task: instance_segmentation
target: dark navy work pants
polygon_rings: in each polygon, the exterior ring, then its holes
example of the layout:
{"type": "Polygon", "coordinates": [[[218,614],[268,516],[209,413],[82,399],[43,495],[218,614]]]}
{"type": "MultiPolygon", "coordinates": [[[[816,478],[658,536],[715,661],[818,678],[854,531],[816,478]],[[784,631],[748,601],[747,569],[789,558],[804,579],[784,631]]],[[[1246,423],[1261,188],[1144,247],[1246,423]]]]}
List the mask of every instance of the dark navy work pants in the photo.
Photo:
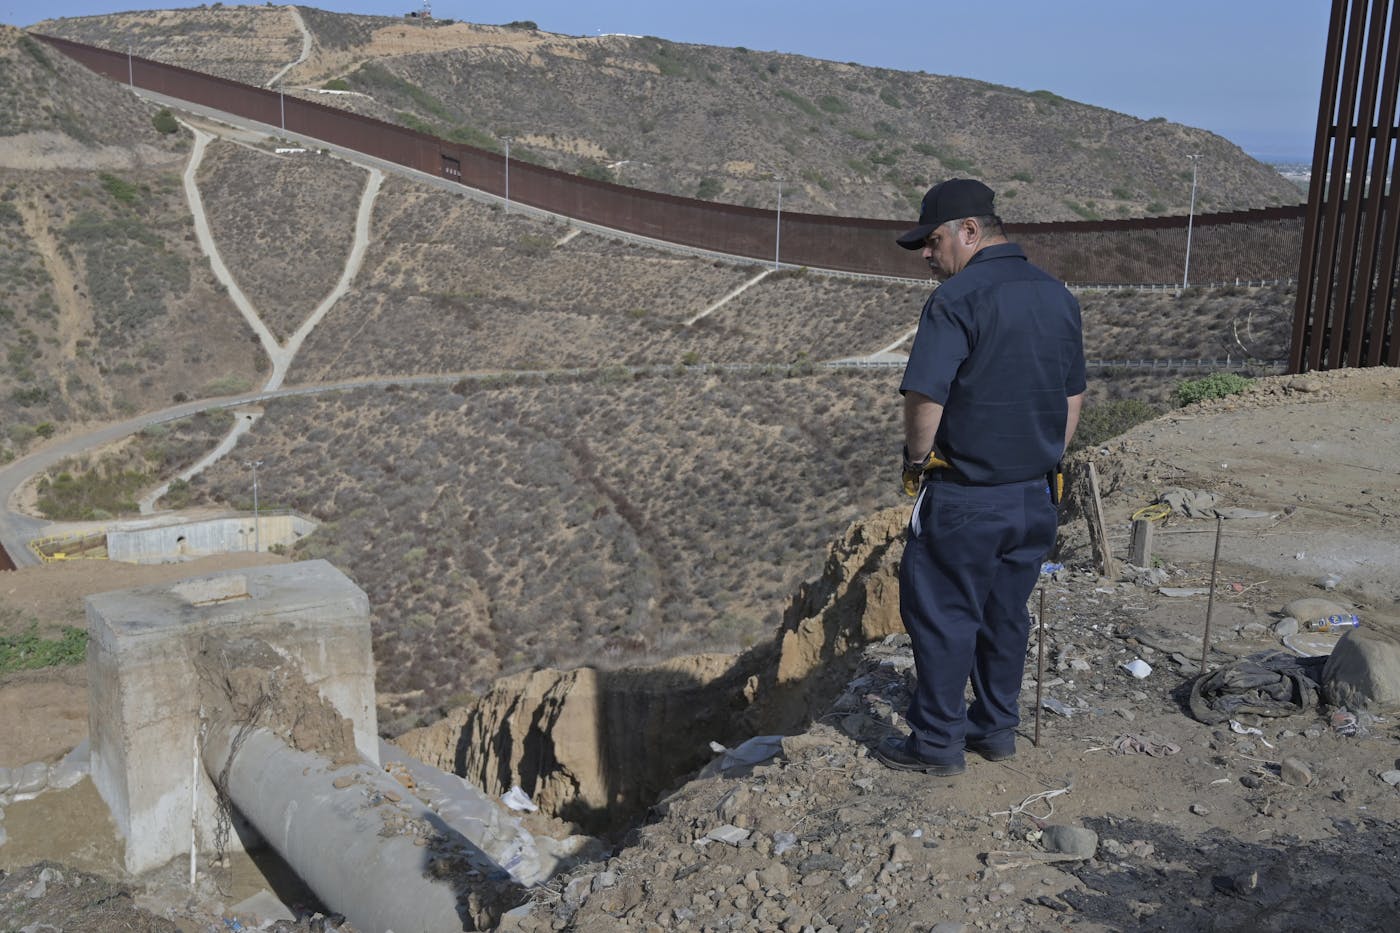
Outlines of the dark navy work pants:
{"type": "Polygon", "coordinates": [[[1014,732],[1020,721],[1018,704],[1029,632],[1027,602],[1057,532],[1057,515],[1043,479],[997,486],[966,485],[951,474],[933,473],[927,481],[917,507],[917,533],[912,524],[900,567],[900,596],[902,621],[912,641],[918,684],[907,715],[914,739],[910,750],[927,761],[947,764],[962,763],[965,741],[998,748],[1014,747],[1014,732]],[[963,693],[970,679],[975,701],[968,707],[963,693]]]}

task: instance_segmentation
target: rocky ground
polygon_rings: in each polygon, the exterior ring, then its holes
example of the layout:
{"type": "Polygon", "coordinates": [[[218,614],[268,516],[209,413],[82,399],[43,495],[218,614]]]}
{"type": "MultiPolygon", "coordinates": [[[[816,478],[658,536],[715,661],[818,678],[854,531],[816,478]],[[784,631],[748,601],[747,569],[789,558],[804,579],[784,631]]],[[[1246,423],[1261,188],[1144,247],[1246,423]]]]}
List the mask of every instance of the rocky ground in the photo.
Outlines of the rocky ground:
{"type": "MultiPolygon", "coordinates": [[[[653,822],[636,832],[614,858],[562,880],[517,922],[519,929],[834,930],[890,929],[1095,930],[1382,930],[1400,894],[1400,791],[1379,776],[1399,766],[1400,729],[1393,717],[1370,719],[1356,735],[1341,735],[1319,707],[1282,720],[1243,717],[1238,726],[1209,726],[1191,719],[1184,706],[1192,663],[1178,664],[1138,637],[1141,606],[1189,622],[1172,599],[1128,583],[1106,585],[1093,573],[1047,578],[1045,703],[1038,747],[1034,743],[1034,639],[1022,707],[1028,712],[1015,760],[992,763],[971,756],[964,776],[942,779],[891,771],[868,754],[882,736],[901,729],[913,676],[907,636],[896,634],[865,650],[857,675],[809,732],[783,738],[779,756],[751,770],[692,781],[653,808],[653,822]],[[1155,668],[1140,681],[1120,667],[1139,657],[1155,668]],[[1055,853],[1053,838],[1070,837],[1070,854],[1055,853]]],[[[1227,628],[1212,654],[1212,665],[1278,645],[1270,629],[1244,622],[1227,628]]]]}
{"type": "MultiPolygon", "coordinates": [[[[906,636],[896,631],[891,572],[899,557],[898,509],[856,525],[833,547],[826,574],[795,597],[770,657],[757,650],[714,678],[717,699],[755,729],[720,732],[696,674],[695,709],[671,713],[675,747],[721,740],[732,747],[776,721],[797,721],[758,764],[725,768],[725,755],[697,776],[681,775],[630,830],[620,827],[610,855],[556,879],[503,919],[501,928],[525,930],[1085,930],[1387,930],[1400,894],[1400,720],[1392,709],[1363,710],[1352,720],[1316,700],[1281,718],[1244,714],[1212,724],[1193,718],[1188,703],[1210,614],[1210,669],[1276,648],[1310,617],[1294,601],[1325,598],[1376,634],[1397,630],[1397,580],[1396,371],[1380,370],[1261,380],[1245,395],[1177,411],[1095,451],[1109,541],[1122,553],[1133,513],[1175,486],[1225,512],[1213,599],[1210,594],[1216,520],[1175,513],[1156,522],[1153,566],[1103,576],[1095,569],[1078,503],[1064,526],[1063,568],[1043,574],[1044,666],[1039,744],[1036,735],[1038,636],[1029,645],[1017,758],[995,764],[972,756],[965,775],[940,779],[888,770],[869,755],[882,736],[902,729],[913,667],[906,636]],[[807,693],[783,698],[783,683],[802,682],[807,693]],[[1136,660],[1152,667],[1141,679],[1124,669],[1136,660]]],[[[5,807],[9,841],[0,851],[0,929],[86,929],[94,891],[105,906],[134,895],[132,929],[224,929],[230,896],[195,907],[177,897],[174,879],[121,879],[100,862],[116,851],[109,830],[46,832],[60,813],[98,827],[105,816],[86,782],[5,807]]],[[[436,746],[451,757],[469,716],[448,720],[436,746]]],[[[550,736],[550,756],[567,765],[569,735],[550,736]]],[[[599,774],[615,771],[629,750],[620,744],[599,774]]],[[[1313,636],[1310,650],[1327,651],[1341,636],[1313,636]]],[[[304,906],[300,929],[327,922],[304,906]]],[[[11,692],[34,686],[32,676],[2,685],[11,692]]],[[[649,722],[637,735],[659,736],[665,724],[649,722]]],[[[14,583],[3,589],[15,603],[27,592],[14,583]]],[[[260,882],[245,873],[240,898],[260,882]]]]}

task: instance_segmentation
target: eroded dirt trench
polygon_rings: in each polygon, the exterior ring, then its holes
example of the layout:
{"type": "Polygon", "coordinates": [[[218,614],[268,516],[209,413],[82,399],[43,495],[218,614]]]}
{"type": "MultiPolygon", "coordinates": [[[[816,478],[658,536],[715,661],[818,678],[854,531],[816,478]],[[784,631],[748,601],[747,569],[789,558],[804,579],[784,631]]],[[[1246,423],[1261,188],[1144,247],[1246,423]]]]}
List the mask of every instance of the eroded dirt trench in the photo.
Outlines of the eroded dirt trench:
{"type": "Polygon", "coordinates": [[[668,792],[717,757],[714,744],[732,748],[752,737],[801,731],[841,691],[863,644],[902,630],[897,607],[897,569],[906,511],[896,507],[854,524],[830,549],[823,575],[796,593],[774,640],[740,655],[706,654],[683,657],[644,669],[609,671],[591,669],[530,671],[501,679],[471,707],[457,709],[433,725],[406,733],[395,740],[406,752],[498,796],[518,785],[546,813],[592,834],[617,838],[668,792]]]}

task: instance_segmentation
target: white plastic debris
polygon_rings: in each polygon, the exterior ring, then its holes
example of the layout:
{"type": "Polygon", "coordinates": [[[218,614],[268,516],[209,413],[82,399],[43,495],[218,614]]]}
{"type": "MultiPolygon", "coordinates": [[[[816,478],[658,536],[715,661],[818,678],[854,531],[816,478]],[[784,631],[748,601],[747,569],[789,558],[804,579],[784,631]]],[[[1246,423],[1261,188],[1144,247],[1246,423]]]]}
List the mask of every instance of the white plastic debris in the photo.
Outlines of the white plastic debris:
{"type": "Polygon", "coordinates": [[[797,838],[794,833],[783,831],[774,832],[773,839],[774,844],[773,853],[776,856],[780,856],[797,844],[797,838]]]}
{"type": "Polygon", "coordinates": [[[1137,679],[1144,679],[1152,673],[1153,668],[1145,661],[1141,659],[1135,659],[1119,666],[1137,679]]]}
{"type": "Polygon", "coordinates": [[[709,831],[704,838],[713,841],[717,841],[732,846],[738,846],[747,840],[752,831],[729,824],[725,824],[709,831]]]}
{"type": "Polygon", "coordinates": [[[523,811],[536,812],[538,808],[522,788],[514,784],[508,791],[501,796],[502,802],[510,809],[516,811],[523,811]]]}

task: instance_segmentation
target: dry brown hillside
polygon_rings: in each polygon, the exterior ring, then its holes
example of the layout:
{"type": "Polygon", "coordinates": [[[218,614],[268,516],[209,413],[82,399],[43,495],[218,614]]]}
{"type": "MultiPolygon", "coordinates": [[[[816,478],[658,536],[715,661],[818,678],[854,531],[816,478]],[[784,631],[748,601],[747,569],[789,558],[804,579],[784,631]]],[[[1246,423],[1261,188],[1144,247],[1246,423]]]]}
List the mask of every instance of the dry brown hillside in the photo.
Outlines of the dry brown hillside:
{"type": "Polygon", "coordinates": [[[0,460],[8,460],[46,436],[72,426],[169,405],[173,397],[212,394],[251,384],[257,362],[247,341],[247,329],[220,291],[195,243],[180,176],[187,157],[188,136],[172,122],[163,133],[154,122],[156,111],[120,86],[98,77],[20,32],[7,27],[0,31],[0,264],[0,460]]]}
{"type": "MultiPolygon", "coordinates": [[[[571,37],[526,28],[338,14],[300,7],[301,16],[315,40],[311,57],[280,81],[289,91],[476,145],[499,150],[501,135],[514,136],[513,157],[669,193],[768,207],[776,201],[775,175],[783,175],[784,203],[791,210],[871,217],[907,217],[931,180],[952,175],[979,177],[1001,192],[1000,209],[1011,220],[1055,220],[1185,213],[1191,187],[1186,152],[1204,154],[1198,210],[1216,211],[1297,203],[1297,189],[1218,135],[1157,119],[1145,120],[1067,100],[1048,90],[1023,90],[955,77],[903,72],[769,52],[680,44],[653,37],[571,37]],[[332,98],[315,92],[326,86],[355,93],[332,98]]],[[[45,21],[35,29],[111,48],[132,47],[148,57],[259,84],[300,55],[299,32],[286,8],[257,7],[140,13],[45,21]]]]}

